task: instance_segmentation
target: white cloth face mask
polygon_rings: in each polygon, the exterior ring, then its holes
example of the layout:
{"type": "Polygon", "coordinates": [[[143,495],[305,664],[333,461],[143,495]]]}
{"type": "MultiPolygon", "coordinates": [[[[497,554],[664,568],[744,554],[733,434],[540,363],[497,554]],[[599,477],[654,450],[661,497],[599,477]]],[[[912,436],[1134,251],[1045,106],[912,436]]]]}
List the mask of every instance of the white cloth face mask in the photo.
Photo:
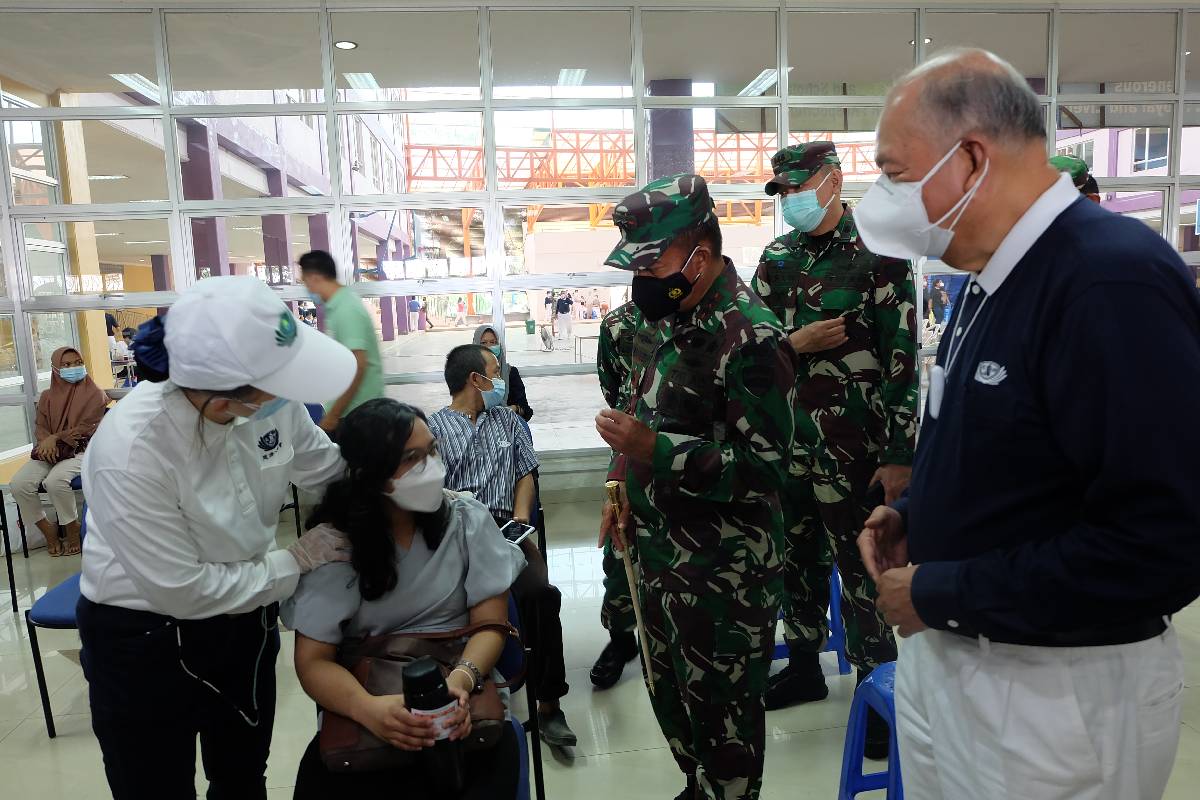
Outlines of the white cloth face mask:
{"type": "Polygon", "coordinates": [[[444,463],[439,455],[429,455],[423,465],[419,464],[397,479],[393,479],[393,490],[385,493],[398,508],[421,513],[431,513],[440,507],[444,498],[443,491],[446,473],[444,463]]]}
{"type": "Polygon", "coordinates": [[[985,162],[983,173],[973,186],[937,222],[930,222],[922,197],[922,188],[950,159],[961,145],[961,140],[919,181],[897,183],[882,174],[854,209],[854,222],[868,249],[875,254],[913,261],[920,257],[941,258],[953,239],[954,229],[986,177],[990,166],[990,160],[985,162]],[[939,226],[957,211],[957,215],[947,229],[939,226]]]}

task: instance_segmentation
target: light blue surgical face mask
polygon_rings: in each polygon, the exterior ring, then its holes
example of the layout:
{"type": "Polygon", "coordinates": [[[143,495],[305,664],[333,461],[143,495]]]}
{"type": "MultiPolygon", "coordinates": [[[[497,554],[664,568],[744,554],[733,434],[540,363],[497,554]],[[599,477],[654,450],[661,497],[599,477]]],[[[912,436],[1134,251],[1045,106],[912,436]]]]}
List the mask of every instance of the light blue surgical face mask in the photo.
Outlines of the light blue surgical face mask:
{"type": "Polygon", "coordinates": [[[265,419],[271,416],[288,404],[288,400],[281,397],[277,397],[259,406],[256,412],[249,418],[252,420],[260,420],[265,419]]]}
{"type": "Polygon", "coordinates": [[[493,389],[481,392],[485,406],[485,410],[490,410],[503,404],[506,394],[506,385],[502,378],[492,378],[493,389]]]}
{"type": "Polygon", "coordinates": [[[828,179],[829,174],[816,188],[786,195],[782,199],[782,210],[785,221],[793,228],[804,233],[810,232],[818,226],[826,215],[828,206],[833,201],[833,197],[822,207],[817,198],[817,192],[828,179]]]}
{"type": "Polygon", "coordinates": [[[59,370],[59,376],[68,382],[73,384],[82,381],[87,374],[86,366],[76,366],[74,367],[64,367],[59,370]]]}
{"type": "Polygon", "coordinates": [[[497,345],[488,346],[488,348],[499,360],[502,357],[503,349],[501,345],[497,344],[497,345]]]}

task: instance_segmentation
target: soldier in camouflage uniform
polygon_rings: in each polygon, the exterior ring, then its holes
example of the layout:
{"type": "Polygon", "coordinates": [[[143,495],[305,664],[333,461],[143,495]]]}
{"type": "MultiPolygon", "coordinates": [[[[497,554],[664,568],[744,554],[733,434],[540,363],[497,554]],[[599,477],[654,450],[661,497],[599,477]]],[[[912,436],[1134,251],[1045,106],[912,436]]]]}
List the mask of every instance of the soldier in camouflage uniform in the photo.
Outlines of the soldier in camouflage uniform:
{"type": "MultiPolygon", "coordinates": [[[[868,501],[868,487],[881,482],[890,501],[907,486],[915,444],[917,394],[914,287],[909,263],[873,255],[859,241],[851,212],[840,201],[842,171],[832,142],[812,142],[783,149],[772,160],[775,176],[766,187],[767,195],[781,193],[784,219],[795,229],[773,241],[764,251],[752,286],[779,318],[797,352],[797,426],[789,486],[783,497],[787,539],[784,609],[785,634],[792,654],[788,667],[770,680],[767,709],[824,698],[828,692],[817,656],[826,639],[831,561],[836,561],[844,588],[843,617],[847,634],[847,657],[858,669],[860,682],[876,665],[897,658],[894,636],[875,608],[876,591],[860,558],[856,538],[876,501],[868,501]]],[[[873,753],[886,752],[887,728],[874,716],[870,739],[873,753]]]]}
{"type": "Polygon", "coordinates": [[[1070,174],[1074,185],[1081,194],[1097,204],[1102,203],[1097,182],[1090,173],[1087,163],[1079,158],[1067,155],[1058,155],[1049,159],[1051,165],[1061,172],[1066,172],[1070,174]]]}
{"type": "MultiPolygon", "coordinates": [[[[774,316],[738,278],[732,261],[721,256],[721,234],[704,179],[693,174],[659,179],[621,201],[612,216],[623,237],[605,263],[636,272],[631,293],[644,320],[636,329],[631,368],[633,415],[607,409],[597,416],[597,430],[615,452],[611,476],[624,482],[623,531],[632,530],[629,514],[637,523],[636,548],[640,564],[639,592],[650,654],[651,704],[688,786],[678,798],[751,799],[759,797],[765,744],[765,713],[763,701],[782,586],[782,517],[778,495],[786,480],[794,427],[794,357],[774,316]]],[[[608,517],[605,533],[616,527],[608,517]]]]}
{"type": "MultiPolygon", "coordinates": [[[[621,677],[625,664],[638,656],[638,646],[634,633],[636,625],[629,585],[623,564],[613,551],[612,542],[604,543],[603,564],[605,590],[601,613],[601,624],[609,631],[610,639],[590,673],[593,685],[599,689],[610,689],[621,677]]],[[[606,403],[610,408],[630,413],[630,373],[634,339],[640,316],[634,303],[628,302],[604,315],[599,331],[597,369],[601,389],[606,403]]]]}

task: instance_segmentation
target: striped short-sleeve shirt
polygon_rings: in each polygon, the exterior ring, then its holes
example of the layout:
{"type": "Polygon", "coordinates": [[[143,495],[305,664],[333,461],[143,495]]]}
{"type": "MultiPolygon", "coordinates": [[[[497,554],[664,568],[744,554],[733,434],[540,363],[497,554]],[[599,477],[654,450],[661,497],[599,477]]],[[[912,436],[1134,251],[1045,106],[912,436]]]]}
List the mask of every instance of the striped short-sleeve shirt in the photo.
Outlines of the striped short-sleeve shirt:
{"type": "Polygon", "coordinates": [[[508,516],[513,512],[515,484],[539,466],[525,422],[508,408],[501,406],[480,414],[475,424],[464,414],[446,407],[430,416],[427,422],[435,437],[447,470],[446,489],[470,492],[495,515],[508,516]]]}

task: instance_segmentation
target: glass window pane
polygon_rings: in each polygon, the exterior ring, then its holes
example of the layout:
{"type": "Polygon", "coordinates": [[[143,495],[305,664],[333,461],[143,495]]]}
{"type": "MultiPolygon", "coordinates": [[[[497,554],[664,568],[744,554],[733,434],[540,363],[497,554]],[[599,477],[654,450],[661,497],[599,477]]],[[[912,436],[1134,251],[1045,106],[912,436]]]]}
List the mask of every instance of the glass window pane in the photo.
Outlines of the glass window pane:
{"type": "Polygon", "coordinates": [[[4,251],[2,242],[0,242],[0,294],[4,294],[6,291],[6,281],[4,269],[6,254],[4,251]]]}
{"type": "Polygon", "coordinates": [[[1186,91],[1190,94],[1200,94],[1200,13],[1188,13],[1187,18],[1187,31],[1185,53],[1185,63],[1186,91]]]}
{"type": "Polygon", "coordinates": [[[1179,227],[1177,232],[1176,243],[1177,249],[1183,252],[1200,252],[1200,229],[1196,226],[1199,218],[1197,212],[1200,201],[1200,189],[1183,189],[1180,194],[1179,209],[1179,227]]]}
{"type": "Polygon", "coordinates": [[[778,96],[776,17],[775,13],[741,12],[646,11],[642,14],[645,91],[649,96],[778,96]],[[733,47],[730,43],[741,43],[745,46],[733,47]]]}
{"type": "Polygon", "coordinates": [[[647,147],[651,179],[679,173],[697,173],[713,184],[727,184],[764,182],[771,173],[770,160],[778,148],[777,110],[768,108],[711,108],[683,109],[647,109],[647,147]]]}
{"type": "Polygon", "coordinates": [[[323,114],[281,117],[265,116],[260,117],[180,118],[176,125],[176,138],[184,200],[198,200],[325,196],[331,193],[326,145],[326,124],[323,114]]]}
{"type": "Polygon", "coordinates": [[[495,11],[491,17],[491,25],[494,98],[619,98],[632,96],[631,71],[631,15],[625,11],[495,11]],[[529,35],[536,33],[539,45],[528,47],[529,35]]]}
{"type": "Polygon", "coordinates": [[[342,161],[343,188],[347,194],[386,194],[437,191],[479,191],[484,188],[483,141],[482,115],[475,112],[428,112],[400,114],[349,114],[339,116],[343,146],[342,161]]]}
{"type": "Polygon", "coordinates": [[[346,101],[411,101],[445,99],[471,100],[480,98],[479,20],[477,11],[431,12],[371,12],[331,13],[338,100],[346,101]]]}
{"type": "Polygon", "coordinates": [[[367,281],[481,276],[487,274],[487,262],[484,256],[484,211],[476,208],[442,208],[418,210],[351,211],[356,281],[367,281]]]}
{"type": "Polygon", "coordinates": [[[74,312],[31,313],[29,317],[32,333],[39,392],[49,387],[51,374],[51,356],[58,347],[68,346],[77,349],[83,357],[89,376],[102,388],[133,385],[136,381],[136,367],[126,358],[113,351],[115,341],[127,329],[136,330],[137,326],[158,314],[160,309],[152,307],[122,307],[109,309],[74,312]]]}
{"type": "Polygon", "coordinates": [[[1102,192],[1101,196],[1102,200],[1101,205],[1109,211],[1140,220],[1157,233],[1162,233],[1163,192],[1156,191],[1118,192],[1102,192]]]}
{"type": "Polygon", "coordinates": [[[1175,91],[1176,48],[1176,18],[1174,13],[1149,12],[1141,13],[1061,13],[1059,57],[1059,91],[1065,93],[1088,93],[1125,94],[1175,91]]]}
{"type": "Polygon", "coordinates": [[[612,223],[613,203],[599,203],[587,205],[536,205],[508,207],[504,209],[505,275],[533,275],[578,273],[604,270],[603,262],[615,245],[619,235],[612,223]]]}
{"type": "Polygon", "coordinates": [[[499,189],[533,189],[599,186],[633,186],[635,179],[635,164],[633,128],[633,111],[629,109],[548,109],[532,111],[498,111],[494,113],[497,149],[497,184],[499,189]]]}
{"type": "Polygon", "coordinates": [[[157,119],[127,119],[48,122],[5,122],[14,198],[17,205],[112,203],[162,200],[167,198],[161,121],[157,119]]]}
{"type": "MultiPolygon", "coordinates": [[[[593,420],[597,409],[604,404],[597,375],[593,371],[585,374],[571,374],[540,377],[522,375],[528,401],[535,413],[530,425],[535,447],[540,454],[550,451],[608,447],[596,432],[593,420]]],[[[443,381],[388,385],[385,389],[386,396],[416,406],[429,415],[449,405],[448,389],[443,381]]],[[[528,364],[514,353],[514,363],[519,369],[528,364]]]]}
{"type": "MultiPolygon", "coordinates": [[[[892,81],[914,66],[916,15],[912,12],[796,12],[788,14],[789,95],[833,95],[868,96],[885,94],[892,81]],[[858,53],[863,57],[846,57],[851,53],[858,53]]],[[[763,53],[774,54],[774,47],[763,47],[763,53]]]]}
{"type": "Polygon", "coordinates": [[[1200,175],[1200,104],[1186,103],[1184,109],[1180,161],[1180,175],[1200,175]]]}
{"type": "Polygon", "coordinates": [[[600,319],[609,311],[629,301],[631,272],[617,276],[622,284],[563,288],[552,284],[553,276],[540,288],[505,289],[503,293],[506,330],[506,344],[512,363],[519,365],[595,364],[600,319]],[[569,308],[570,323],[565,326],[558,310],[569,308]],[[534,322],[535,333],[527,333],[526,320],[534,322]],[[570,305],[558,303],[565,297],[571,300],[570,305]]]}
{"type": "Polygon", "coordinates": [[[28,451],[32,443],[26,421],[26,415],[24,406],[0,406],[0,457],[10,457],[19,455],[24,451],[28,451]]]}
{"type": "Polygon", "coordinates": [[[1043,13],[988,13],[976,12],[944,13],[931,11],[926,16],[924,26],[925,36],[932,40],[926,44],[929,51],[934,52],[946,47],[979,47],[993,52],[1011,63],[1026,79],[1036,93],[1047,94],[1048,47],[1048,16],[1043,13]]]}
{"type": "Polygon", "coordinates": [[[875,131],[881,112],[879,108],[852,108],[831,107],[827,108],[793,108],[789,110],[789,145],[812,141],[832,141],[836,145],[845,181],[869,183],[877,179],[880,171],[875,163],[876,137],[875,131]]]}
{"type": "Polygon", "coordinates": [[[168,47],[174,103],[189,105],[212,104],[276,104],[321,102],[323,98],[320,51],[319,16],[314,13],[181,12],[167,14],[168,47]]]}
{"type": "Polygon", "coordinates": [[[0,12],[0,91],[18,98],[25,104],[41,107],[120,106],[156,104],[160,102],[154,45],[154,16],[146,13],[53,13],[40,11],[35,13],[0,12]]]}
{"type": "Polygon", "coordinates": [[[34,296],[70,294],[96,294],[108,292],[135,292],[168,291],[172,289],[168,221],[161,219],[130,219],[122,220],[52,223],[29,223],[23,226],[30,287],[34,296]]]}
{"type": "MultiPolygon", "coordinates": [[[[446,355],[456,346],[471,343],[476,326],[492,322],[492,292],[488,291],[366,298],[365,302],[375,312],[381,341],[382,368],[385,374],[399,374],[433,372],[441,373],[444,368],[446,355]]],[[[439,382],[440,394],[447,399],[436,410],[450,401],[445,385],[439,382]]]]}
{"type": "MultiPolygon", "coordinates": [[[[0,395],[12,395],[21,394],[23,390],[23,380],[14,341],[13,315],[0,315],[0,395]]],[[[0,442],[0,449],[4,448],[2,442],[0,442]]]]}
{"type": "Polygon", "coordinates": [[[1150,104],[1068,104],[1059,106],[1058,129],[1056,133],[1056,152],[1077,155],[1088,161],[1093,175],[1098,178],[1167,174],[1167,155],[1173,105],[1169,103],[1150,104]]]}
{"type": "Polygon", "coordinates": [[[229,216],[197,217],[190,220],[197,279],[218,275],[255,275],[273,286],[299,284],[299,270],[294,264],[301,254],[313,249],[331,250],[327,215],[323,213],[309,214],[275,214],[256,216],[229,216]]]}

